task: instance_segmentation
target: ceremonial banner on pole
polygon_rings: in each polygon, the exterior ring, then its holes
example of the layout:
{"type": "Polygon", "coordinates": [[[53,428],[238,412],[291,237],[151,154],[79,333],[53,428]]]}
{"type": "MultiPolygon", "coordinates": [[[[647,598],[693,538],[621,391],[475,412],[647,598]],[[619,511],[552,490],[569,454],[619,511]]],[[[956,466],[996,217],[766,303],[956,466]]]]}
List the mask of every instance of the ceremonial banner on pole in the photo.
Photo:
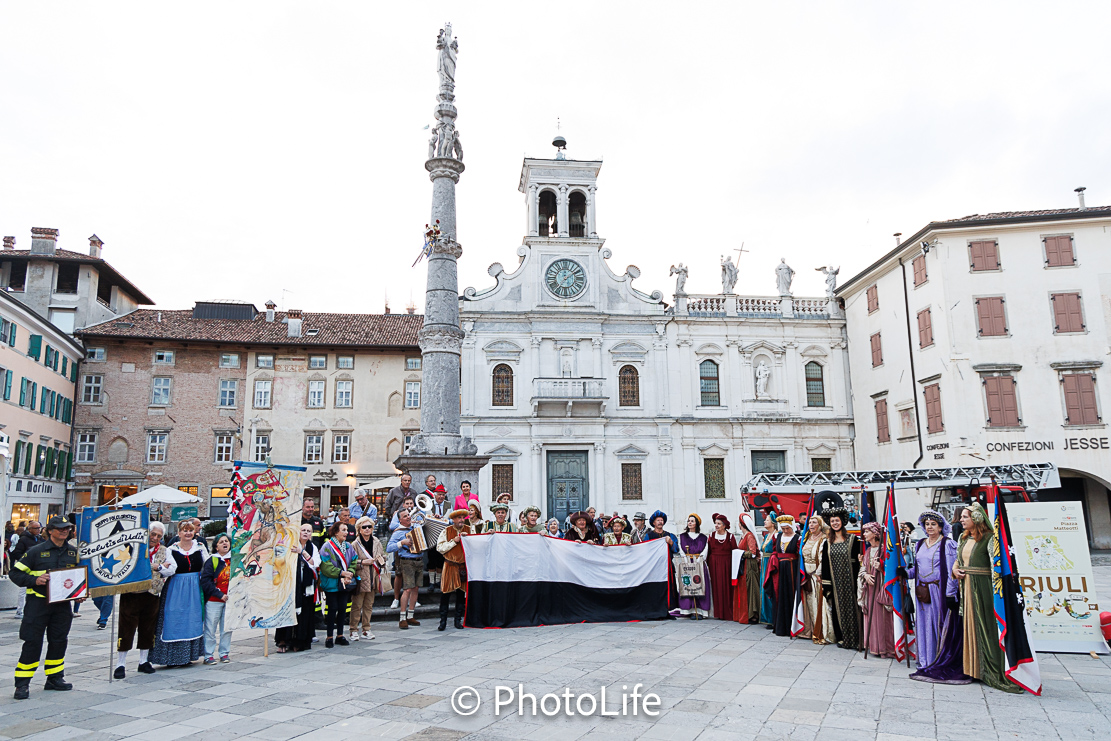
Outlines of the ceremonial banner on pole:
{"type": "Polygon", "coordinates": [[[999,646],[1003,652],[1005,676],[1015,684],[1036,695],[1040,695],[1042,688],[1039,666],[1036,655],[1031,647],[1030,634],[1025,620],[1022,595],[1014,562],[1014,554],[1004,499],[999,494],[998,487],[994,485],[995,493],[995,511],[993,517],[994,532],[989,545],[992,567],[993,604],[997,625],[999,646]]]}
{"type": "Polygon", "coordinates": [[[304,468],[236,461],[229,520],[229,533],[232,543],[228,599],[225,620],[225,630],[248,628],[268,629],[294,625],[296,621],[294,589],[296,580],[297,556],[291,548],[299,543],[300,512],[302,505],[304,468]]]}
{"type": "Polygon", "coordinates": [[[88,569],[88,597],[99,597],[123,593],[144,591],[150,588],[152,576],[148,552],[149,507],[125,505],[117,509],[106,506],[83,508],[77,517],[78,553],[81,564],[88,569]]]}
{"type": "Polygon", "coordinates": [[[812,493],[799,533],[799,588],[796,595],[791,631],[791,638],[798,637],[805,629],[805,614],[806,608],[804,587],[807,582],[808,576],[806,571],[805,560],[802,554],[802,549],[806,542],[809,532],[809,522],[815,511],[815,498],[812,493]]]}
{"type": "Polygon", "coordinates": [[[1034,650],[1043,652],[1108,653],[1108,647],[1101,634],[1098,601],[1095,590],[1082,503],[1078,501],[1016,503],[1007,505],[1012,539],[1011,544],[1024,602],[1024,609],[1034,650]]]}
{"type": "Polygon", "coordinates": [[[894,484],[887,491],[886,510],[885,537],[883,545],[884,571],[884,587],[891,597],[895,655],[898,662],[915,657],[915,637],[905,605],[910,601],[906,591],[905,570],[905,563],[900,544],[899,522],[895,512],[894,484]]]}
{"type": "Polygon", "coordinates": [[[619,622],[667,618],[668,613],[668,540],[663,538],[631,546],[604,547],[552,538],[536,534],[491,533],[464,537],[461,542],[466,557],[467,587],[465,626],[476,628],[503,628],[589,622],[619,622]]]}

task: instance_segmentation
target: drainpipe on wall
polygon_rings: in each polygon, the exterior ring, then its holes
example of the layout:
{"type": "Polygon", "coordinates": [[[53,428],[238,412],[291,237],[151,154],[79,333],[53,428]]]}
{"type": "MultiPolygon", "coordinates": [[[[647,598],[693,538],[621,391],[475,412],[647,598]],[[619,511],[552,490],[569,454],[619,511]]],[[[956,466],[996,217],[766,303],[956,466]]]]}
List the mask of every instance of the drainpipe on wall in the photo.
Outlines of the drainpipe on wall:
{"type": "Polygon", "coordinates": [[[924,457],[924,448],[919,411],[919,405],[916,386],[917,382],[914,361],[914,355],[913,338],[909,310],[909,295],[907,287],[907,279],[904,260],[900,256],[899,261],[902,277],[908,346],[908,351],[910,363],[912,393],[914,404],[916,435],[918,441],[919,455],[911,467],[916,469],[924,457]]]}

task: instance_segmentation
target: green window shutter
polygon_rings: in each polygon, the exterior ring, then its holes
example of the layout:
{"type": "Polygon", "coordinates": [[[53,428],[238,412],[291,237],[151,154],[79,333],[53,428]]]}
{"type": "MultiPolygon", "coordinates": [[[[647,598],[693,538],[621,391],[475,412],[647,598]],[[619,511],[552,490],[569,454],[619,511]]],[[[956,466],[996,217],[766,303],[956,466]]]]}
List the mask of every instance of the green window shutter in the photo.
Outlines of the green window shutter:
{"type": "Polygon", "coordinates": [[[6,373],[6,378],[4,379],[3,400],[10,400],[12,383],[14,376],[14,371],[8,370],[6,373]]]}
{"type": "Polygon", "coordinates": [[[36,477],[41,476],[45,457],[42,445],[35,445],[36,453],[35,452],[34,474],[36,477]]]}
{"type": "Polygon", "coordinates": [[[13,458],[13,467],[12,469],[13,473],[18,474],[19,470],[21,455],[25,443],[22,441],[16,441],[13,458]]]}
{"type": "Polygon", "coordinates": [[[43,359],[44,365],[48,368],[52,366],[53,358],[53,350],[49,344],[47,344],[44,351],[43,355],[43,359]]]}
{"type": "Polygon", "coordinates": [[[34,446],[31,442],[26,442],[24,452],[25,461],[24,464],[24,475],[30,475],[32,468],[33,460],[34,446]]]}
{"type": "Polygon", "coordinates": [[[68,424],[70,421],[70,405],[71,403],[69,399],[65,399],[63,402],[61,420],[64,424],[68,424]]]}
{"type": "Polygon", "coordinates": [[[29,341],[29,345],[27,355],[37,360],[40,358],[42,342],[42,336],[31,334],[29,341]]]}
{"type": "Polygon", "coordinates": [[[51,478],[54,460],[54,448],[46,447],[44,452],[43,461],[43,471],[42,476],[45,478],[51,478]]]}
{"type": "Polygon", "coordinates": [[[74,361],[71,366],[70,375],[70,381],[76,383],[77,377],[78,366],[77,361],[74,361]]]}
{"type": "Polygon", "coordinates": [[[68,376],[68,356],[63,356],[61,366],[61,376],[68,376]]]}
{"type": "Polygon", "coordinates": [[[38,391],[37,382],[31,382],[30,400],[29,407],[30,409],[34,410],[36,406],[37,392],[38,391]]]}
{"type": "Polygon", "coordinates": [[[44,387],[40,398],[39,409],[39,414],[46,414],[49,407],[49,388],[44,387]]]}
{"type": "Polygon", "coordinates": [[[60,450],[58,454],[58,463],[55,474],[55,478],[62,480],[66,479],[67,465],[67,460],[68,454],[64,451],[60,450]]]}
{"type": "Polygon", "coordinates": [[[16,341],[17,329],[17,325],[13,322],[10,326],[9,336],[7,339],[9,345],[14,346],[16,341]]]}
{"type": "Polygon", "coordinates": [[[21,380],[19,404],[22,407],[26,406],[27,396],[27,390],[28,384],[27,380],[24,376],[21,380]]]}

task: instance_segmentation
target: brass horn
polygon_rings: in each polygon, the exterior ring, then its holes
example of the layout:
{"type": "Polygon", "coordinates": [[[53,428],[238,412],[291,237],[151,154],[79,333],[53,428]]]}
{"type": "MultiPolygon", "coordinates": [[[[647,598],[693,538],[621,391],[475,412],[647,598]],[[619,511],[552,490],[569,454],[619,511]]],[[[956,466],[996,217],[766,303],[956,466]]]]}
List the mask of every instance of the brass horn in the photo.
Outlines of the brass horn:
{"type": "Polygon", "coordinates": [[[416,496],[414,500],[415,504],[420,511],[427,514],[432,511],[433,502],[432,498],[425,493],[422,492],[416,496]]]}

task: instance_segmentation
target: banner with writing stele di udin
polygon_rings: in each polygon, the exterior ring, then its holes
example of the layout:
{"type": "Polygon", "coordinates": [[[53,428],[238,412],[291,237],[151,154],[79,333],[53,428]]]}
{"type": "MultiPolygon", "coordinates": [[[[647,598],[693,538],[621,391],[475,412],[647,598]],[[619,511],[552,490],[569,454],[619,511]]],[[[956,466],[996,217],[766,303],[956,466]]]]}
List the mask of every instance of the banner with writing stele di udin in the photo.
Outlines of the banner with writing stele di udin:
{"type": "Polygon", "coordinates": [[[1022,588],[1026,614],[1033,648],[1040,652],[1110,653],[1100,631],[1099,606],[1095,589],[1082,504],[1078,501],[1008,504],[1007,508],[1015,559],[1022,588]]]}
{"type": "Polygon", "coordinates": [[[127,505],[115,509],[108,506],[84,507],[77,516],[78,554],[81,565],[86,566],[88,575],[88,596],[93,597],[143,591],[150,589],[152,576],[148,552],[149,509],[146,505],[138,506],[127,505]]]}
{"type": "Polygon", "coordinates": [[[292,549],[299,544],[300,512],[302,507],[304,467],[271,465],[236,461],[228,525],[232,543],[228,598],[225,617],[225,630],[245,628],[267,629],[295,625],[296,619],[294,591],[297,573],[297,555],[292,549]]]}

